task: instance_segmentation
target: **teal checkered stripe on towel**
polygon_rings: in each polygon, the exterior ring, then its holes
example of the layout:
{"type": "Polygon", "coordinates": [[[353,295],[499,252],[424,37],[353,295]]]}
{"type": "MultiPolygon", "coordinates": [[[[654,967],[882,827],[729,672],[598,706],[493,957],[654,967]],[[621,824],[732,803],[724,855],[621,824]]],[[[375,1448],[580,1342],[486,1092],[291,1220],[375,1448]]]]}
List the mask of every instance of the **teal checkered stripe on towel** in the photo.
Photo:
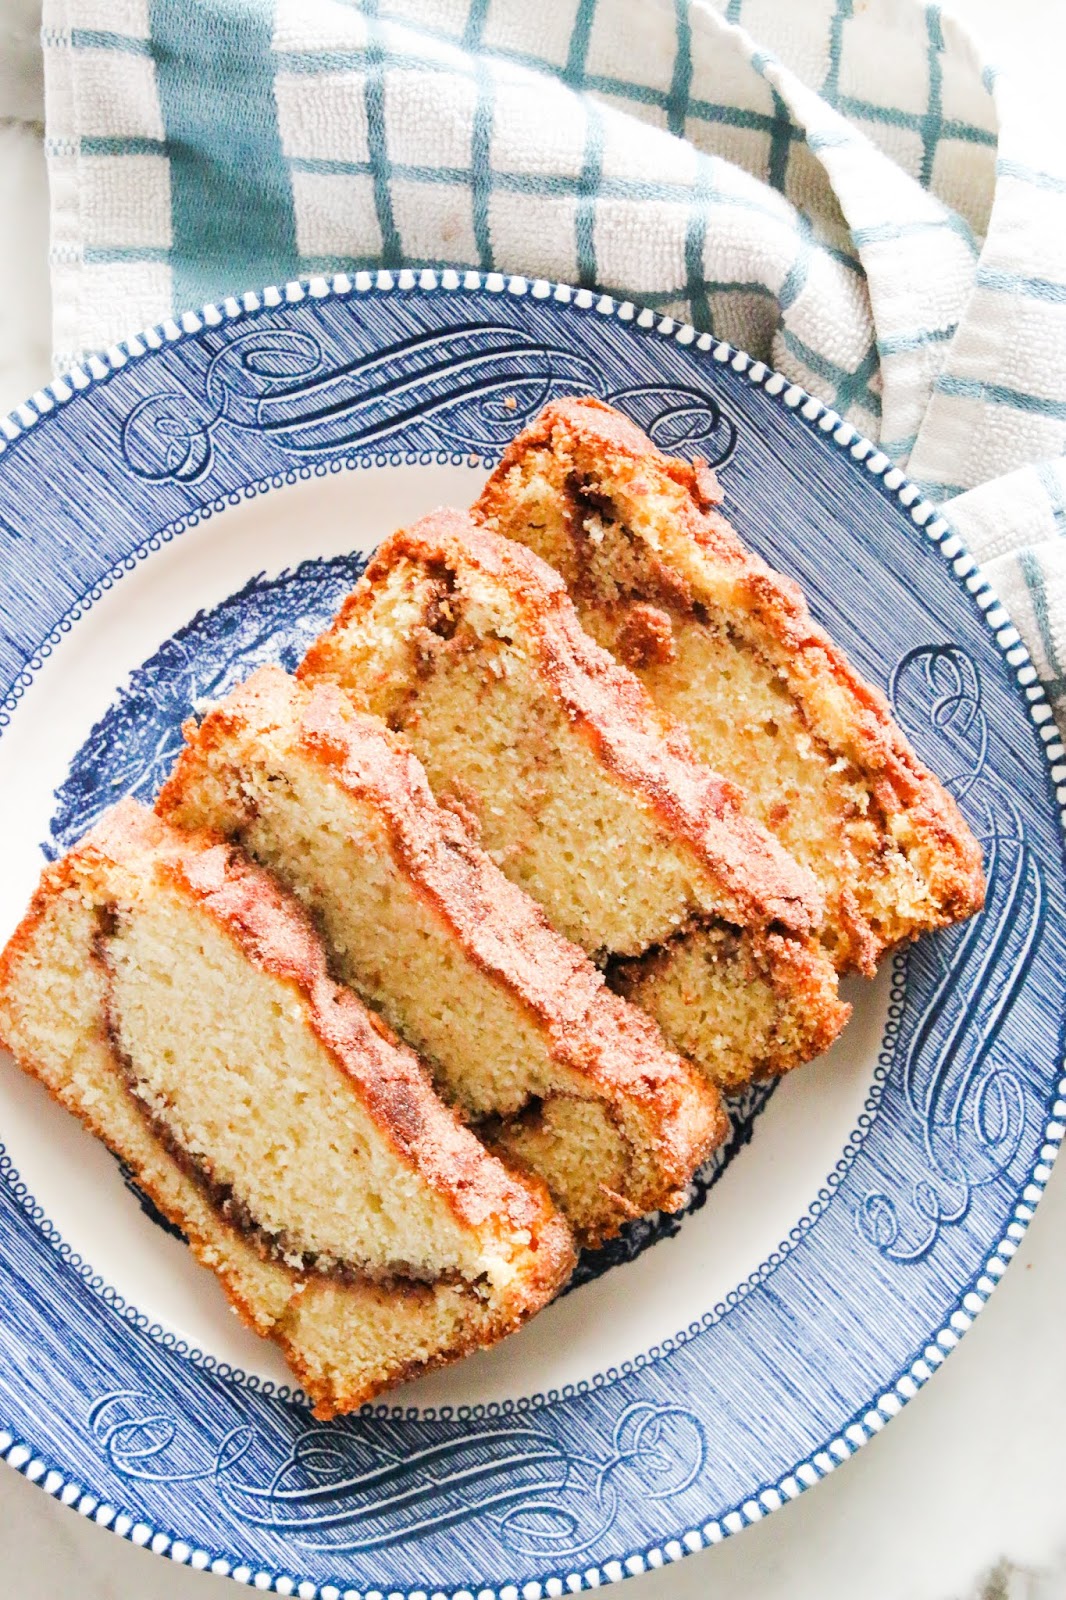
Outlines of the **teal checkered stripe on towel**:
{"type": "MultiPolygon", "coordinates": [[[[462,27],[434,25],[429,5],[413,26],[381,4],[349,8],[349,42],[302,37],[298,12],[265,3],[226,9],[224,30],[211,4],[193,0],[151,0],[146,35],[73,28],[69,42],[76,52],[126,56],[125,71],[146,81],[143,129],[82,136],[79,155],[93,162],[165,162],[170,211],[151,238],[102,237],[84,246],[87,265],[167,268],[173,307],[195,305],[241,286],[326,270],[452,262],[491,271],[532,266],[516,257],[522,211],[548,216],[555,275],[669,309],[770,356],[769,341],[780,330],[806,378],[839,410],[858,409],[871,427],[880,415],[879,352],[873,337],[846,362],[787,315],[809,275],[811,254],[829,257],[844,270],[862,274],[854,247],[828,238],[791,207],[772,202],[797,190],[794,170],[808,138],[766,73],[773,59],[757,51],[741,96],[729,101],[701,95],[700,41],[687,0],[675,0],[647,58],[629,63],[647,70],[644,82],[610,64],[611,8],[602,0],[581,0],[543,54],[509,41],[485,0],[471,0],[462,27]],[[461,160],[439,161],[428,147],[414,160],[402,128],[403,79],[422,85],[427,76],[448,80],[462,105],[473,104],[461,160]],[[500,159],[500,125],[518,88],[516,74],[533,83],[551,81],[570,123],[556,163],[500,159]],[[622,112],[688,141],[677,171],[631,176],[609,166],[609,128],[622,112]],[[624,251],[602,246],[604,235],[628,225],[640,208],[654,229],[665,216],[676,239],[653,283],[627,281],[624,251]],[[708,252],[708,239],[729,228],[732,210],[758,214],[773,243],[774,267],[764,281],[708,252]],[[313,113],[300,114],[321,89],[334,96],[346,87],[366,130],[358,151],[342,135],[325,151],[313,113]],[[747,164],[769,184],[738,183],[736,169],[713,154],[718,133],[743,140],[747,164]],[[285,101],[296,109],[283,128],[285,101]]],[[[928,11],[925,103],[887,108],[849,92],[846,66],[852,6],[841,0],[825,16],[823,96],[853,118],[919,140],[921,174],[927,181],[943,141],[988,142],[988,129],[945,117],[938,97],[940,37],[936,7],[928,11]]],[[[744,23],[744,5],[733,2],[727,19],[744,23]]]]}

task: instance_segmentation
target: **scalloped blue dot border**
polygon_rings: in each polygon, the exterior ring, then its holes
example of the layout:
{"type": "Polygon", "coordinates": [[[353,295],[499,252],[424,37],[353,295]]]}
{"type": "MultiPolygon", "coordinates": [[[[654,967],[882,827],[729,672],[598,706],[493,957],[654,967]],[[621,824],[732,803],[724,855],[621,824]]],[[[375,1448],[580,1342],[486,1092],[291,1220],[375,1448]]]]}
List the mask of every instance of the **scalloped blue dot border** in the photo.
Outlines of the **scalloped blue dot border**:
{"type": "MultiPolygon", "coordinates": [[[[545,280],[473,271],[405,269],[316,277],[247,293],[158,324],[71,369],[0,420],[0,456],[56,409],[129,363],[208,328],[311,299],[344,298],[372,293],[485,292],[549,299],[619,320],[697,348],[762,388],[866,467],[902,505],[945,560],[977,606],[1028,702],[1029,714],[1042,740],[1060,807],[1066,802],[1066,753],[1026,647],[990,583],[943,516],[877,446],[799,385],[725,342],[628,301],[545,280]]],[[[1012,1219],[978,1277],[962,1292],[943,1327],[873,1403],[788,1474],[715,1520],[589,1568],[480,1590],[405,1591],[403,1600],[549,1600],[651,1570],[717,1543],[796,1498],[872,1438],[931,1377],[983,1309],[1025,1235],[1066,1134],[1066,1077],[1061,1078],[1038,1158],[1021,1189],[1012,1219]]],[[[198,1570],[209,1570],[260,1590],[307,1600],[398,1600],[400,1592],[363,1591],[255,1569],[224,1554],[213,1555],[116,1508],[66,1478],[25,1443],[0,1426],[0,1458],[57,1499],[133,1543],[198,1570]]],[[[168,540],[156,534],[83,596],[28,661],[0,711],[0,728],[59,638],[118,577],[168,540]]],[[[47,1237],[86,1273],[92,1273],[63,1243],[26,1190],[25,1206],[47,1237]]],[[[663,1355],[699,1331],[700,1323],[658,1346],[663,1355]]],[[[887,1070],[883,1052],[874,1078],[877,1098],[887,1070]]],[[[839,1182],[839,1163],[826,1185],[826,1200],[839,1182]]],[[[757,1273],[734,1292],[739,1296],[759,1280],[757,1273]]],[[[469,453],[445,458],[459,465],[472,460],[469,453]]],[[[292,474],[292,480],[313,475],[306,467],[292,474]]],[[[402,1408],[370,1407],[373,1416],[402,1408]]]]}

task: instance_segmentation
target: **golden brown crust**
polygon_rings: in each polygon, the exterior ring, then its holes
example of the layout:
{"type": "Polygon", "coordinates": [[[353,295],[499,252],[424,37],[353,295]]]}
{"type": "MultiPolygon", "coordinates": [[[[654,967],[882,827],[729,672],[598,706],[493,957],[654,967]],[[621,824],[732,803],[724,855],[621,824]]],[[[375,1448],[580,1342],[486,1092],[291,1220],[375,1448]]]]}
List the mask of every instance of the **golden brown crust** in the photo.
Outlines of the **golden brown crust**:
{"type": "Polygon", "coordinates": [[[369,602],[372,589],[396,564],[408,561],[439,573],[479,572],[506,588],[539,651],[542,681],[572,722],[594,744],[600,761],[665,821],[675,837],[685,840],[734,899],[739,920],[756,927],[774,925],[804,935],[819,926],[823,906],[817,885],[761,826],[743,813],[741,792],[700,763],[684,730],[657,711],[641,683],[584,632],[561,577],[534,553],[480,525],[465,513],[443,508],[383,541],[356,590],[347,598],[331,628],[312,645],[297,674],[303,679],[329,678],[335,642],[369,602]]]}
{"type": "Polygon", "coordinates": [[[478,969],[503,988],[538,1023],[553,1061],[583,1078],[607,1103],[635,1108],[657,1129],[656,1186],[633,1197],[642,1211],[667,1207],[698,1165],[723,1138],[728,1125],[717,1092],[668,1047],[653,1020],[615,996],[584,952],[555,931],[538,905],[507,878],[478,845],[456,815],[436,803],[421,765],[403,737],[393,733],[377,718],[357,710],[348,696],[331,684],[302,686],[275,668],[263,668],[186,732],[187,747],[156,803],[162,817],[181,817],[195,797],[202,754],[227,747],[232,734],[293,725],[298,747],[356,799],[371,804],[387,828],[393,860],[478,969]]]}
{"type": "MultiPolygon", "coordinates": [[[[860,770],[883,814],[890,818],[904,812],[923,852],[926,876],[938,913],[929,926],[940,926],[970,916],[983,905],[984,885],[980,850],[951,796],[920,760],[894,720],[885,697],[861,677],[838,646],[812,618],[800,588],[746,548],[717,508],[723,494],[715,477],[701,460],[690,462],[664,455],[632,421],[597,399],[590,397],[554,401],[510,444],[474,508],[475,516],[492,523],[506,514],[509,476],[532,452],[558,449],[576,461],[624,462],[632,470],[635,493],[643,473],[650,485],[658,473],[685,491],[682,529],[708,562],[729,578],[731,609],[757,631],[815,734],[825,735],[825,720],[815,710],[831,687],[849,758],[860,770]]],[[[867,925],[860,926],[851,963],[869,973],[886,946],[867,925]]],[[[685,603],[686,579],[664,561],[662,578],[670,594],[664,605],[685,603]]],[[[656,596],[640,594],[635,599],[655,602],[656,596]]]]}

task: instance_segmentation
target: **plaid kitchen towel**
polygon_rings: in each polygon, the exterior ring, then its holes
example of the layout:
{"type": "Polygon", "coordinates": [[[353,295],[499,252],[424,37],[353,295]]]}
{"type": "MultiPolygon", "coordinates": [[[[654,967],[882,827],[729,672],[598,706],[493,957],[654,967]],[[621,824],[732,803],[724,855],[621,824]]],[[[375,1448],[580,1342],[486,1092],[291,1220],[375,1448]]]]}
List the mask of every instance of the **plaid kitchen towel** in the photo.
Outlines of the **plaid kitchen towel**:
{"type": "Polygon", "coordinates": [[[841,412],[941,502],[1011,608],[1061,720],[1066,711],[1066,140],[1047,126],[1047,98],[991,67],[945,7],[900,0],[44,0],[56,360],[60,367],[163,316],[248,287],[336,269],[450,263],[566,280],[662,308],[767,360],[841,412]]]}

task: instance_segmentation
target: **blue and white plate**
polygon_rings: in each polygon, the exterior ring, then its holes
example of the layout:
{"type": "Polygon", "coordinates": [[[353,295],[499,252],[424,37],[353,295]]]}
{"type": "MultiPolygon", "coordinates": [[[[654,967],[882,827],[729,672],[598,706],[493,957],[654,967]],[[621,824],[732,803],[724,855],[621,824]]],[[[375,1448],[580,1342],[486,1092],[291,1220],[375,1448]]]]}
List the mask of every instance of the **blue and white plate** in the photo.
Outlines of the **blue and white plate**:
{"type": "Polygon", "coordinates": [[[874,448],[799,388],[706,335],[592,294],[517,279],[425,272],[320,280],[225,303],[116,347],[37,395],[6,424],[0,468],[0,936],[14,927],[42,864],[123,794],[151,798],[177,749],[181,719],[265,660],[294,664],[384,533],[441,503],[469,504],[508,439],[554,394],[595,392],[632,414],[662,446],[721,465],[729,513],[746,541],[801,582],[817,615],[891,701],[921,754],[949,785],[984,845],[990,891],[984,915],[887,962],[876,982],[850,986],[855,1019],[827,1058],[737,1105],[728,1152],[700,1177],[684,1217],[638,1222],[618,1245],[584,1261],[575,1288],[513,1340],[332,1425],[315,1424],[276,1352],[239,1327],[215,1282],[151,1213],[110,1156],[8,1062],[0,1062],[0,1430],[5,1458],[83,1514],[165,1555],[288,1594],[557,1596],[675,1559],[761,1518],[844,1461],[929,1379],[984,1304],[1029,1222],[1062,1135],[1060,975],[1066,965],[1062,842],[1049,765],[1064,755],[1018,634],[947,526],[874,448]]]}

